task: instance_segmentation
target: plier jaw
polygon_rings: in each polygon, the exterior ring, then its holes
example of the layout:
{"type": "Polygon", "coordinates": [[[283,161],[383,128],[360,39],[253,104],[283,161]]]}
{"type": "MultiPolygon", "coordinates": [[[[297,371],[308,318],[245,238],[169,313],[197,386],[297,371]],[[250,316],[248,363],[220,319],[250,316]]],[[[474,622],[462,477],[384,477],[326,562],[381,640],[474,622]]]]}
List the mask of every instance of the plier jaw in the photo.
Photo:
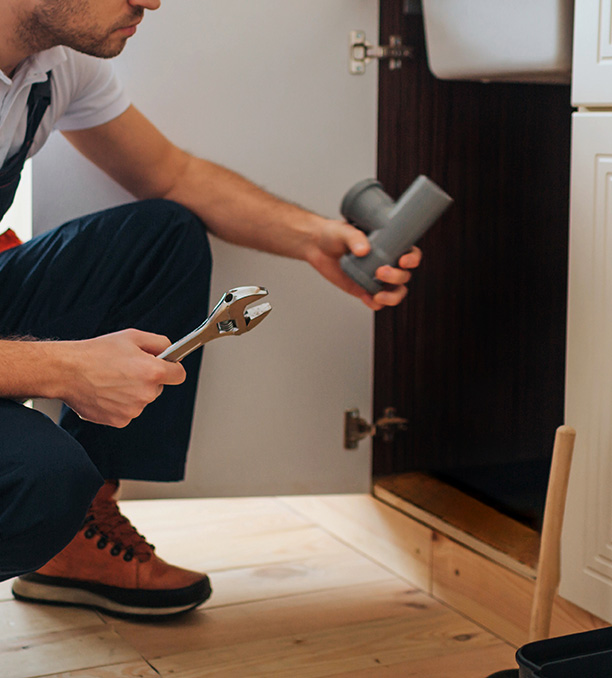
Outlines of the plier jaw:
{"type": "MultiPolygon", "coordinates": [[[[208,319],[215,322],[219,336],[226,334],[240,335],[254,328],[266,317],[271,310],[271,305],[266,302],[247,308],[253,302],[268,295],[268,290],[262,287],[252,286],[244,286],[229,290],[213,310],[208,319]]],[[[211,328],[212,333],[215,329],[211,328]]]]}
{"type": "Polygon", "coordinates": [[[254,328],[269,314],[272,309],[271,305],[265,302],[249,308],[250,304],[268,295],[268,290],[262,287],[254,286],[244,286],[231,289],[224,294],[203,324],[161,353],[158,357],[171,362],[178,362],[190,353],[209,341],[218,337],[240,335],[254,328]]]}

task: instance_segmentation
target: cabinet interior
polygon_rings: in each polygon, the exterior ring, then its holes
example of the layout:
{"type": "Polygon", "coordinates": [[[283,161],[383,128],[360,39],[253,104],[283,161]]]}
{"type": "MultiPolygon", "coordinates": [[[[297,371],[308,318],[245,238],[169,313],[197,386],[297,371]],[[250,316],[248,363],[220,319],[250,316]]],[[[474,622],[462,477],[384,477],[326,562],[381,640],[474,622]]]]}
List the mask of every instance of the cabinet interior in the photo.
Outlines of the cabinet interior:
{"type": "MultiPolygon", "coordinates": [[[[408,428],[392,441],[374,440],[374,483],[385,482],[385,492],[402,494],[401,482],[423,476],[436,482],[437,494],[460,492],[534,532],[540,528],[555,430],[564,422],[565,345],[566,339],[571,104],[569,86],[438,81],[427,68],[421,16],[403,14],[398,0],[381,7],[381,39],[396,34],[415,47],[415,58],[396,72],[381,66],[379,114],[379,178],[389,193],[397,198],[418,174],[425,174],[441,185],[455,200],[454,206],[419,242],[425,256],[410,285],[409,299],[398,308],[377,313],[375,333],[375,416],[391,405],[408,421],[408,428]]],[[[432,500],[434,513],[440,501],[432,500]]]]}

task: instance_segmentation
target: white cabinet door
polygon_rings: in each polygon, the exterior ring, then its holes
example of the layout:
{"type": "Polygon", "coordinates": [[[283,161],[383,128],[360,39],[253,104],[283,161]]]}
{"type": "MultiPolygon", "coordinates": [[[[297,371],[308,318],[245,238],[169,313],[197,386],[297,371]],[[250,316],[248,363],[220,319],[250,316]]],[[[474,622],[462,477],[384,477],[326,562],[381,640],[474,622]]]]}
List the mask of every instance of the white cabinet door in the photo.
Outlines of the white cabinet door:
{"type": "Polygon", "coordinates": [[[608,106],[612,105],[612,0],[576,0],[575,11],[573,58],[572,100],[575,105],[590,107],[608,106]]]}
{"type": "Polygon", "coordinates": [[[566,409],[566,422],[578,430],[564,528],[561,594],[578,605],[607,620],[612,621],[612,395],[612,113],[578,113],[574,115],[570,239],[570,267],[566,409]]]}
{"type": "MultiPolygon", "coordinates": [[[[373,65],[363,77],[349,75],[348,44],[350,30],[363,29],[374,41],[378,33],[378,0],[182,0],[164,3],[158,12],[150,12],[116,64],[135,102],[170,138],[186,149],[235,169],[274,193],[330,216],[337,216],[343,193],[356,181],[376,174],[377,110],[377,69],[373,65]]],[[[343,411],[354,406],[371,413],[372,349],[372,314],[358,301],[346,296],[321,278],[306,265],[214,242],[213,304],[224,290],[239,285],[257,284],[269,287],[273,312],[257,330],[238,339],[213,342],[206,348],[186,481],[178,485],[130,485],[130,496],[213,496],[282,493],[366,492],[370,487],[370,445],[365,441],[354,451],[343,450],[343,411]]],[[[34,221],[38,232],[68,218],[129,198],[125,193],[76,155],[59,136],[37,157],[34,172],[34,221]]]]}

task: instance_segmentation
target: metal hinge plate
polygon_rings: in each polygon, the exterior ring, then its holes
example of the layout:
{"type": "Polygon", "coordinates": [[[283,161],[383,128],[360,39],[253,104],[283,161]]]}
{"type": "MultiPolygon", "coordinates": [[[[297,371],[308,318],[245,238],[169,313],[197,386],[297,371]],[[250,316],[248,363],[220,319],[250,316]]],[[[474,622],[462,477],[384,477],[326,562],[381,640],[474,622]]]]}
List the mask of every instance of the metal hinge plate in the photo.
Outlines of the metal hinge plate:
{"type": "Polygon", "coordinates": [[[404,418],[398,416],[394,407],[386,407],[382,416],[373,424],[369,424],[365,419],[361,418],[358,408],[345,411],[344,445],[345,449],[356,449],[359,441],[366,437],[371,436],[373,437],[380,434],[386,442],[393,442],[396,432],[407,430],[408,426],[408,421],[404,418]]]}
{"type": "Polygon", "coordinates": [[[389,59],[389,70],[395,70],[401,68],[402,63],[402,59],[413,57],[414,49],[408,46],[403,46],[401,36],[394,35],[390,37],[388,46],[377,46],[373,45],[367,41],[365,32],[361,30],[352,30],[350,34],[350,72],[357,75],[364,74],[366,70],[366,65],[373,60],[389,59]]]}

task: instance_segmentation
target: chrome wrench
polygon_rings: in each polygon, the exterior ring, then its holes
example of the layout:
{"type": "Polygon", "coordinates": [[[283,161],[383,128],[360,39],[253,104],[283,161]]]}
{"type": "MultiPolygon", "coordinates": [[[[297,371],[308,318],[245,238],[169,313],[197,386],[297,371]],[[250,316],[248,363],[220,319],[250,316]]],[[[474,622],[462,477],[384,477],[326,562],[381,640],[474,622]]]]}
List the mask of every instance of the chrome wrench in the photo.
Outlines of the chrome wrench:
{"type": "Polygon", "coordinates": [[[254,286],[243,286],[231,289],[225,293],[208,317],[200,326],[173,344],[157,356],[167,361],[174,362],[179,362],[190,353],[208,342],[218,337],[240,335],[256,327],[269,313],[272,309],[271,305],[266,302],[247,308],[248,305],[259,299],[268,295],[268,290],[262,287],[254,286]]]}

